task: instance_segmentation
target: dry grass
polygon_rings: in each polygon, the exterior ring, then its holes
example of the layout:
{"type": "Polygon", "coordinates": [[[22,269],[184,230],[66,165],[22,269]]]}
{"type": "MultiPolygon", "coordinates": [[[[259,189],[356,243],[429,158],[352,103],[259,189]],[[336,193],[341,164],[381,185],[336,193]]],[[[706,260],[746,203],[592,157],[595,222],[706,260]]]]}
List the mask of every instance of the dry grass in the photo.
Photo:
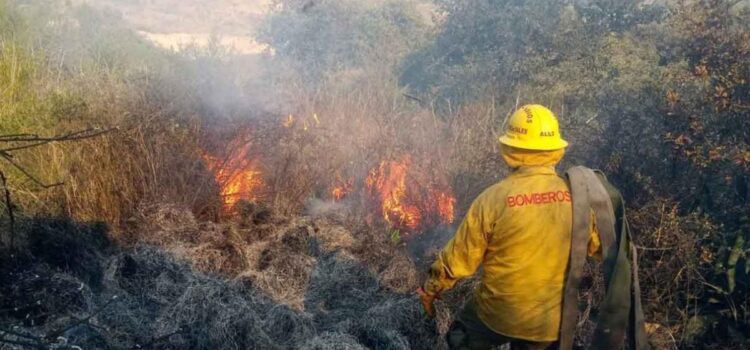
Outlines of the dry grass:
{"type": "Polygon", "coordinates": [[[716,259],[705,244],[709,238],[717,236],[717,227],[706,218],[698,214],[680,214],[678,206],[674,202],[663,200],[652,202],[630,213],[631,222],[635,233],[635,242],[639,251],[640,275],[647,322],[651,323],[651,340],[655,346],[666,349],[683,347],[692,344],[700,331],[696,329],[688,329],[690,323],[701,319],[708,310],[704,310],[695,301],[710,298],[721,298],[722,292],[706,278],[716,259]]]}
{"type": "MultiPolygon", "coordinates": [[[[494,133],[513,106],[502,106],[491,96],[436,114],[430,102],[407,98],[392,71],[379,66],[342,71],[313,89],[285,76],[263,88],[281,93],[273,114],[248,121],[246,111],[214,110],[190,76],[176,78],[160,71],[175,69],[172,65],[204,71],[180,60],[166,62],[167,69],[154,62],[103,59],[86,67],[68,66],[62,57],[41,55],[30,47],[0,37],[0,75],[5,86],[0,112],[2,132],[70,131],[93,125],[118,125],[121,131],[73,145],[55,145],[19,154],[20,161],[44,181],[66,180],[66,187],[44,192],[27,183],[13,181],[14,197],[27,214],[64,215],[83,222],[105,222],[113,228],[111,235],[127,246],[155,245],[189,261],[192,268],[215,277],[193,273],[183,264],[150,248],[103,258],[102,246],[78,244],[63,234],[74,229],[54,223],[38,226],[33,237],[55,237],[50,240],[31,239],[27,242],[37,259],[68,272],[54,273],[43,264],[21,267],[0,298],[8,305],[27,297],[43,301],[44,306],[32,306],[30,329],[47,328],[95,309],[111,294],[125,294],[116,311],[96,319],[112,329],[106,337],[93,327],[82,330],[87,340],[127,346],[188,327],[172,340],[174,347],[276,347],[329,348],[334,344],[402,348],[418,339],[436,340],[429,326],[408,330],[406,321],[425,322],[410,294],[423,279],[411,256],[391,242],[379,211],[360,193],[367,173],[382,161],[411,155],[413,171],[407,181],[414,186],[437,184],[450,186],[458,199],[458,216],[481,190],[504,175],[494,133]],[[256,147],[266,185],[262,198],[276,213],[255,204],[238,210],[239,216],[218,224],[203,220],[219,218],[219,188],[200,157],[205,147],[222,153],[223,142],[246,130],[256,147]],[[328,202],[332,185],[351,179],[358,191],[323,217],[298,217],[310,209],[310,199],[328,202]],[[64,292],[51,296],[43,288],[56,288],[64,292]],[[288,128],[283,125],[290,113],[295,121],[288,128]],[[398,330],[376,328],[383,324],[393,324],[398,330]],[[103,278],[105,291],[97,291],[103,278]],[[71,289],[80,280],[81,290],[71,289]]],[[[676,203],[652,198],[630,214],[639,247],[644,300],[654,345],[663,348],[687,347],[696,342],[690,325],[711,323],[710,315],[721,315],[742,325],[742,307],[715,282],[724,272],[712,268],[724,258],[703,244],[708,236],[721,237],[720,229],[697,214],[680,213],[676,203]],[[716,299],[731,308],[711,311],[716,299]]],[[[581,326],[581,339],[585,339],[601,295],[601,277],[593,265],[581,296],[588,303],[581,326]]],[[[440,301],[438,327],[442,335],[476,281],[468,281],[440,301]]],[[[435,242],[430,242],[417,262],[427,264],[435,242]]],[[[638,186],[652,197],[658,197],[658,187],[638,186]]],[[[155,61],[170,59],[154,53],[155,61]]],[[[16,321],[20,315],[2,315],[16,321]]]]}
{"type": "Polygon", "coordinates": [[[396,293],[412,293],[421,282],[415,266],[403,248],[396,248],[386,235],[375,233],[371,228],[361,227],[355,234],[345,227],[325,217],[300,217],[293,219],[284,219],[275,214],[260,222],[246,221],[241,218],[221,225],[197,222],[188,209],[165,205],[144,208],[144,213],[138,220],[142,225],[134,229],[138,238],[134,243],[147,243],[160,246],[189,260],[196,269],[250,282],[266,293],[277,302],[303,311],[305,296],[312,271],[321,258],[335,252],[340,256],[355,260],[366,266],[384,287],[396,293]]]}
{"type": "MultiPolygon", "coordinates": [[[[342,344],[365,348],[432,349],[440,342],[433,322],[426,318],[411,290],[401,293],[380,280],[375,266],[355,252],[340,250],[352,239],[324,219],[303,218],[259,224],[275,226],[276,230],[261,241],[234,243],[237,248],[262,249],[262,254],[229,264],[224,260],[209,260],[194,236],[177,234],[169,239],[165,234],[173,227],[175,233],[219,229],[197,237],[213,241],[221,231],[225,240],[254,236],[250,227],[222,230],[228,226],[192,224],[187,210],[178,211],[173,207],[153,210],[151,226],[162,230],[149,238],[184,259],[180,259],[153,247],[140,246],[123,251],[113,247],[96,249],[105,253],[101,255],[83,255],[87,269],[70,266],[56,255],[43,255],[51,247],[40,247],[27,251],[23,261],[3,261],[0,270],[0,324],[14,326],[21,331],[40,336],[70,325],[75,317],[81,318],[93,315],[90,321],[66,331],[64,336],[68,344],[89,347],[130,347],[152,343],[155,348],[227,349],[252,348],[276,349],[299,348],[336,348],[342,344]],[[324,241],[322,237],[345,237],[342,241],[324,241]],[[93,274],[100,276],[99,283],[87,282],[93,274]],[[194,271],[190,266],[208,270],[209,275],[194,271]],[[332,234],[323,234],[329,228],[340,231],[332,234]],[[338,247],[335,251],[326,250],[325,246],[338,247]],[[165,237],[165,241],[157,242],[157,237],[165,237]],[[184,241],[173,237],[187,237],[184,241]],[[18,308],[20,312],[6,312],[18,308]]],[[[44,224],[35,232],[43,242],[49,242],[61,235],[70,235],[67,250],[89,251],[94,245],[81,234],[86,226],[44,224]]],[[[408,260],[397,260],[398,253],[391,252],[378,260],[409,264],[408,260]]],[[[230,249],[223,249],[222,253],[237,257],[243,255],[230,249]]],[[[372,253],[366,259],[378,259],[372,253]]]]}

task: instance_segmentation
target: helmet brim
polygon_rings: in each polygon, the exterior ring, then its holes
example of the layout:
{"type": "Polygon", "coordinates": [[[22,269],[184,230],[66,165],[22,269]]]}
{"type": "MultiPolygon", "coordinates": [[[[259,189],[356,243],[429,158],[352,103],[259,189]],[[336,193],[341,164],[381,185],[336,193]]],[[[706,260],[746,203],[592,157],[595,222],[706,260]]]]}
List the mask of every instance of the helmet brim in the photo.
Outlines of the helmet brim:
{"type": "Polygon", "coordinates": [[[516,148],[530,150],[546,151],[550,151],[562,149],[568,147],[568,142],[562,139],[558,139],[553,141],[547,142],[540,144],[535,142],[535,144],[531,144],[515,138],[508,137],[507,135],[504,135],[499,138],[499,142],[504,145],[516,148]]]}

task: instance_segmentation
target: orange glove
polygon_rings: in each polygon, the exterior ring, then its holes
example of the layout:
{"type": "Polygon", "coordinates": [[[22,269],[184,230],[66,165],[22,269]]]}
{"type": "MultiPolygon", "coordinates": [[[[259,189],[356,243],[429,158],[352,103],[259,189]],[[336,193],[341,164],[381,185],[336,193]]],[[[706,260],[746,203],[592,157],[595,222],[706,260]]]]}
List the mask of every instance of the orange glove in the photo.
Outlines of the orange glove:
{"type": "Polygon", "coordinates": [[[428,294],[423,288],[418,288],[416,292],[419,296],[424,310],[429,317],[432,318],[435,316],[435,312],[434,301],[437,296],[428,294]]]}

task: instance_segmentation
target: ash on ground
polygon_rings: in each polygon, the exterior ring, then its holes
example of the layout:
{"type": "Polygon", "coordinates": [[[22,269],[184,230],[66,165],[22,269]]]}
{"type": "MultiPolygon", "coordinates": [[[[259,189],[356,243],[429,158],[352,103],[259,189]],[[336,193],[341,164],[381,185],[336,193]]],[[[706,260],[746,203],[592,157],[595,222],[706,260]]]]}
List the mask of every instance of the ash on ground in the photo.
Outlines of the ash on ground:
{"type": "Polygon", "coordinates": [[[387,237],[362,230],[352,231],[330,219],[306,217],[288,219],[260,210],[252,210],[230,224],[201,223],[186,210],[166,205],[144,209],[137,228],[130,235],[138,244],[129,246],[126,238],[113,244],[104,228],[55,219],[36,219],[27,223],[28,245],[13,257],[5,251],[0,257],[0,335],[20,345],[2,344],[0,349],[21,349],[24,343],[42,344],[48,349],[109,349],[138,348],[165,349],[437,349],[446,347],[442,338],[452,313],[446,308],[435,321],[426,317],[414,292],[422,277],[405,249],[395,249],[387,237]]]}

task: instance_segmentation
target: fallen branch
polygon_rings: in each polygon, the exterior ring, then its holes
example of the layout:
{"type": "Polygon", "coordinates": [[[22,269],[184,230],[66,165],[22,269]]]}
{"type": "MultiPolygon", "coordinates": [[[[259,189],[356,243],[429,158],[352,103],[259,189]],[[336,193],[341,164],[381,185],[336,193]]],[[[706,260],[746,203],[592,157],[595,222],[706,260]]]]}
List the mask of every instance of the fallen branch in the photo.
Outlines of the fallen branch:
{"type": "Polygon", "coordinates": [[[421,104],[425,102],[420,98],[413,95],[406,93],[401,94],[408,99],[413,100],[421,104]]]}
{"type": "Polygon", "coordinates": [[[14,160],[14,156],[11,152],[33,148],[55,142],[66,142],[87,139],[99,136],[120,129],[117,127],[104,129],[92,128],[49,137],[45,137],[34,134],[20,134],[0,135],[0,143],[21,143],[23,144],[0,149],[0,158],[3,159],[21,172],[24,176],[45,189],[62,185],[63,182],[50,184],[46,184],[35,177],[23,167],[14,160]]]}

